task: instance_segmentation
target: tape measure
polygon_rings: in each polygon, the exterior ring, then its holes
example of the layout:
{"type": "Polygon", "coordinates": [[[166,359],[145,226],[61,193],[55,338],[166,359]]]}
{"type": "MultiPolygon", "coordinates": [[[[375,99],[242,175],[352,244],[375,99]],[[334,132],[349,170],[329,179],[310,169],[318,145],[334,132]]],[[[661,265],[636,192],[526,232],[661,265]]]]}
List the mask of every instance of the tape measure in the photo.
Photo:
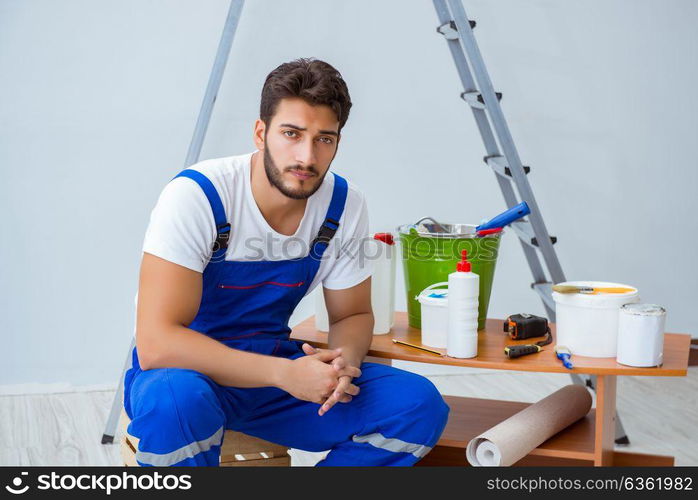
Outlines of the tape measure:
{"type": "Polygon", "coordinates": [[[504,323],[504,331],[508,333],[510,337],[515,340],[519,340],[536,337],[545,336],[545,339],[532,344],[527,344],[508,346],[504,348],[505,355],[510,359],[514,359],[522,356],[539,352],[543,350],[542,346],[552,343],[552,335],[546,318],[536,316],[529,314],[523,313],[510,316],[504,323]]]}

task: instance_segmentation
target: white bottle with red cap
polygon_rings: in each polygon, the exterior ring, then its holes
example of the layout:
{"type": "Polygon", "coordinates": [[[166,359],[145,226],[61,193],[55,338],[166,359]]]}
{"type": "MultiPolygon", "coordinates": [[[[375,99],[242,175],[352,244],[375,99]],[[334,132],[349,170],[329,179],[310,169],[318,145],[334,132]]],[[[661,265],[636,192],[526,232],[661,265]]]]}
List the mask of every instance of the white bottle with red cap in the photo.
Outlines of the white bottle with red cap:
{"type": "MultiPolygon", "coordinates": [[[[396,264],[396,252],[394,239],[392,233],[375,233],[371,239],[362,243],[362,253],[361,258],[366,259],[366,265],[372,265],[371,301],[374,318],[374,324],[373,335],[388,334],[395,323],[395,286],[396,264]]],[[[316,329],[323,332],[329,332],[329,321],[322,287],[319,285],[316,295],[315,310],[316,308],[315,321],[316,329]]]]}
{"type": "Polygon", "coordinates": [[[447,344],[447,355],[456,358],[472,358],[477,356],[479,276],[471,271],[471,264],[467,260],[467,251],[463,249],[461,259],[457,266],[456,271],[448,275],[448,321],[447,344]]]}
{"type": "Polygon", "coordinates": [[[366,258],[373,258],[373,269],[371,291],[371,299],[374,318],[374,335],[385,334],[389,333],[394,324],[395,312],[395,284],[396,264],[394,239],[392,233],[376,233],[373,237],[373,252],[366,258]]]}

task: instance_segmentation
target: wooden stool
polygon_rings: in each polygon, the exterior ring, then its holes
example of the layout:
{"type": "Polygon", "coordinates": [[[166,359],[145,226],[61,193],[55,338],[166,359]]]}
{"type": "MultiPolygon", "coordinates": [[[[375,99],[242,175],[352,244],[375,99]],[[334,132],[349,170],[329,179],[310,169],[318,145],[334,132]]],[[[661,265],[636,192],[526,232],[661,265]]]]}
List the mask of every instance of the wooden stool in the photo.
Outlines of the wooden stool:
{"type": "MultiPolygon", "coordinates": [[[[290,457],[286,447],[238,432],[227,430],[224,434],[223,442],[221,447],[220,466],[226,467],[239,466],[290,466],[290,457]]],[[[121,431],[121,454],[125,466],[139,466],[135,457],[138,446],[138,439],[128,434],[127,430],[130,420],[122,408],[119,427],[121,431]]]]}

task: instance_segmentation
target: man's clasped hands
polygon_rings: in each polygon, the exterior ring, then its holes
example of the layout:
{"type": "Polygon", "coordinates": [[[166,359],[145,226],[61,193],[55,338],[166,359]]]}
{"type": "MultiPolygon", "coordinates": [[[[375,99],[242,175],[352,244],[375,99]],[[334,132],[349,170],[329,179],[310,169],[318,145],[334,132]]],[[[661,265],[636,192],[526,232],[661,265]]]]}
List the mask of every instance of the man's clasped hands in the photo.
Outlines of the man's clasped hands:
{"type": "Polygon", "coordinates": [[[317,413],[322,416],[334,406],[337,402],[348,403],[359,393],[359,387],[352,383],[353,378],[361,377],[361,370],[357,367],[349,365],[343,356],[341,347],[334,349],[320,349],[305,343],[301,346],[306,355],[293,360],[288,366],[288,370],[284,377],[281,388],[295,397],[302,400],[314,402],[321,405],[317,413]]]}

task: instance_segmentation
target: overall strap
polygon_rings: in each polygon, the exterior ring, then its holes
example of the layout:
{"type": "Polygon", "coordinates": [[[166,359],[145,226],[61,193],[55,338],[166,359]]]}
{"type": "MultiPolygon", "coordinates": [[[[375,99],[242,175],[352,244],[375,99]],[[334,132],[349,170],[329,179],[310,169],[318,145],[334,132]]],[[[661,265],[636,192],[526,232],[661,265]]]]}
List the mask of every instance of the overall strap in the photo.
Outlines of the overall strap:
{"type": "Polygon", "coordinates": [[[320,259],[339,227],[339,221],[344,210],[348,190],[348,186],[347,182],[344,178],[333,172],[334,178],[334,185],[332,197],[323,223],[316,237],[311,244],[310,254],[313,258],[320,259]]]}
{"type": "Polygon", "coordinates": [[[212,260],[224,255],[229,243],[231,225],[227,222],[224,208],[219,195],[214,185],[206,176],[199,172],[190,168],[182,171],[172,179],[180,177],[186,177],[195,181],[201,188],[204,192],[208,200],[212,210],[216,227],[217,237],[214,244],[212,260]]]}

